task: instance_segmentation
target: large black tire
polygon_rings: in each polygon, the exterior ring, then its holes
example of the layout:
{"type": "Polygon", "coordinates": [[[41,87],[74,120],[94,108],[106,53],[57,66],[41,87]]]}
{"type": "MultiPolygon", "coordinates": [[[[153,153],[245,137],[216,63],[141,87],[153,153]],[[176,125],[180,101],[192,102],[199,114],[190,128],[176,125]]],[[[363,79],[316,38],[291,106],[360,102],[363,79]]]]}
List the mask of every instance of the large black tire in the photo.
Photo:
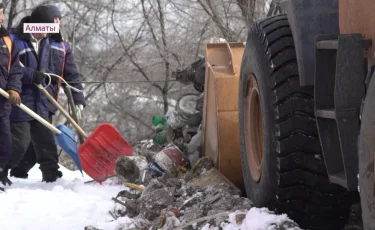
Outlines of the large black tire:
{"type": "Polygon", "coordinates": [[[367,92],[363,108],[361,120],[361,124],[358,147],[359,161],[359,186],[361,202],[363,225],[364,229],[369,230],[375,230],[375,199],[374,190],[374,165],[375,143],[375,77],[372,76],[367,92]]]}
{"type": "Polygon", "coordinates": [[[299,224],[303,229],[342,229],[350,216],[351,203],[344,188],[329,182],[321,149],[314,114],[314,100],[312,87],[300,87],[299,82],[298,69],[292,33],[286,15],[279,15],[265,19],[254,24],[249,34],[242,62],[240,77],[239,102],[239,115],[241,154],[242,165],[247,195],[254,203],[256,207],[267,207],[279,214],[285,213],[299,224]],[[248,116],[255,117],[253,109],[247,106],[248,90],[256,84],[259,95],[260,115],[260,126],[250,119],[248,124],[248,116]],[[250,168],[248,152],[262,151],[260,172],[260,179],[254,178],[254,167],[250,168]]]}

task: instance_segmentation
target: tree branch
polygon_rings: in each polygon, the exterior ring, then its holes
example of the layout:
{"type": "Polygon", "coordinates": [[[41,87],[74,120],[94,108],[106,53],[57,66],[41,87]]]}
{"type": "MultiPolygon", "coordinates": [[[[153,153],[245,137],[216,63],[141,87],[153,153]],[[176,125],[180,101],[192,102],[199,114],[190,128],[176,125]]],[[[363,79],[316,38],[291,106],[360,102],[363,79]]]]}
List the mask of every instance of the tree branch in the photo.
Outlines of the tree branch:
{"type": "Polygon", "coordinates": [[[113,103],[113,100],[111,99],[110,98],[107,91],[107,87],[105,86],[104,85],[104,89],[106,97],[108,100],[110,105],[111,105],[122,114],[124,114],[130,117],[138,122],[144,126],[151,130],[155,130],[153,128],[139,118],[139,116],[136,116],[123,109],[123,107],[122,107],[117,104],[113,103]]]}
{"type": "MultiPolygon", "coordinates": [[[[129,48],[126,47],[121,38],[121,36],[114,23],[114,16],[115,0],[113,0],[113,6],[111,16],[111,20],[113,28],[115,31],[124,50],[126,55],[128,56],[131,62],[137,69],[142,75],[145,79],[149,81],[150,83],[151,84],[161,91],[162,91],[162,88],[158,85],[157,84],[152,82],[145,72],[141,67],[134,59],[133,55],[130,53],[129,48]]],[[[136,39],[135,39],[136,41],[144,25],[144,21],[137,32],[136,39]]]]}

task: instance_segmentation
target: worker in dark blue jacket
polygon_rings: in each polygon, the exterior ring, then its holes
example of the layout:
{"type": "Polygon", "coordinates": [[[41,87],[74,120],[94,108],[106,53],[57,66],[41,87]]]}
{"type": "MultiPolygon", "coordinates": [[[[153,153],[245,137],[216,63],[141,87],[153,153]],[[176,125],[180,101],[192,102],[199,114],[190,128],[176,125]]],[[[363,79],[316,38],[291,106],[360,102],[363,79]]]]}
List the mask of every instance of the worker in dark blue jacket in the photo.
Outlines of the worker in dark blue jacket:
{"type": "Polygon", "coordinates": [[[19,62],[19,58],[18,53],[7,30],[2,25],[4,18],[4,4],[0,2],[0,75],[0,88],[8,92],[9,96],[8,100],[4,97],[0,95],[0,182],[4,185],[11,185],[12,183],[7,176],[7,165],[11,159],[12,151],[12,143],[9,116],[11,109],[11,105],[18,105],[22,102],[20,97],[22,82],[21,84],[22,72],[19,62]]]}
{"type": "MultiPolygon", "coordinates": [[[[53,14],[49,8],[43,6],[39,6],[28,16],[24,17],[16,28],[12,29],[11,33],[14,37],[15,42],[18,49],[21,63],[26,67],[23,67],[22,90],[21,97],[24,104],[40,116],[51,122],[48,107],[49,101],[35,85],[38,84],[46,85],[46,77],[42,72],[54,73],[49,69],[50,57],[50,47],[49,40],[46,33],[24,33],[23,28],[24,23],[54,23],[53,14]]],[[[50,182],[56,181],[59,176],[58,167],[59,169],[58,160],[57,147],[55,142],[54,135],[49,129],[19,108],[14,107],[10,115],[12,136],[13,145],[12,146],[12,159],[9,168],[17,166],[24,155],[31,142],[36,153],[36,161],[40,164],[40,168],[42,172],[43,181],[50,182]]]]}
{"type": "MultiPolygon", "coordinates": [[[[83,89],[79,73],[70,47],[67,42],[63,41],[61,33],[54,33],[49,37],[51,49],[51,57],[50,70],[62,77],[72,86],[81,90],[83,89]]],[[[19,178],[28,178],[28,173],[31,168],[33,168],[36,163],[36,154],[33,145],[30,144],[25,155],[18,165],[11,170],[10,175],[19,178]]],[[[84,96],[82,92],[78,92],[72,91],[73,100],[76,106],[77,116],[80,120],[82,111],[86,105],[84,96]]],[[[52,96],[58,101],[58,93],[60,88],[60,84],[56,79],[52,77],[53,80],[51,85],[47,89],[52,96]]],[[[50,9],[54,16],[55,23],[60,23],[62,16],[60,11],[55,5],[43,5],[50,9]]],[[[48,108],[51,116],[55,115],[57,108],[50,102],[48,108]]],[[[63,174],[59,172],[59,178],[63,174]]]]}
{"type": "MultiPolygon", "coordinates": [[[[79,72],[75,63],[73,55],[70,48],[69,44],[62,39],[61,33],[55,33],[50,36],[51,53],[52,59],[51,57],[52,65],[51,70],[56,74],[63,77],[70,85],[80,90],[84,89],[83,88],[79,72]]],[[[76,108],[77,114],[79,120],[81,118],[81,114],[83,109],[86,105],[84,94],[81,92],[72,91],[73,98],[76,108]]],[[[54,16],[55,23],[60,24],[61,18],[62,16],[60,10],[56,6],[52,5],[44,5],[51,10],[54,16]]],[[[57,99],[60,85],[55,82],[55,84],[48,88],[49,92],[57,99]]],[[[57,110],[56,106],[50,103],[49,111],[54,115],[57,110]]]]}

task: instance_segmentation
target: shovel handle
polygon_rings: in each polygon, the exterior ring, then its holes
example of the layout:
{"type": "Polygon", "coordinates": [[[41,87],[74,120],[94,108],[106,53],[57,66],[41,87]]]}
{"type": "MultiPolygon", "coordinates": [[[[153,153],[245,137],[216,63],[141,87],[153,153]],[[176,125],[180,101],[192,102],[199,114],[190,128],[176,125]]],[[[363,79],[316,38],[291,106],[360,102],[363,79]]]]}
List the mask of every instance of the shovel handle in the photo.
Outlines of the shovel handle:
{"type": "Polygon", "coordinates": [[[88,136],[87,135],[82,129],[74,120],[68,113],[68,112],[63,109],[59,104],[48,92],[43,86],[39,85],[36,86],[42,91],[42,92],[58,109],[69,121],[77,130],[80,134],[81,135],[85,137],[87,139],[88,136]]]}
{"type": "MultiPolygon", "coordinates": [[[[75,120],[78,125],[79,123],[79,122],[77,118],[77,114],[76,112],[75,105],[72,94],[71,89],[68,87],[64,86],[63,88],[65,93],[66,94],[68,99],[68,103],[70,104],[72,112],[71,117],[75,120]]],[[[80,144],[83,144],[85,140],[85,138],[81,135],[79,135],[79,138],[80,144]]]]}
{"type": "MultiPolygon", "coordinates": [[[[20,108],[34,118],[51,130],[53,132],[57,134],[59,134],[63,133],[47,121],[41,117],[33,111],[23,104],[21,103],[20,105],[16,105],[20,108]]],[[[7,92],[0,88],[0,94],[6,98],[9,99],[9,95],[7,92]]]]}

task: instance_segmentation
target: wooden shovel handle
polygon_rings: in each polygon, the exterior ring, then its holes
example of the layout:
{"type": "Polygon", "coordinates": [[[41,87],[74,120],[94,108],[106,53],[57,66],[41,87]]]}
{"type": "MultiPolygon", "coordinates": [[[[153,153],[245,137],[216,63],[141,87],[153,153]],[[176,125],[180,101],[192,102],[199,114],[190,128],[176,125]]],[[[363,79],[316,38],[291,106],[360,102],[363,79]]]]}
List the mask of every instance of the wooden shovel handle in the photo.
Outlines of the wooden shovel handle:
{"type": "Polygon", "coordinates": [[[42,92],[58,109],[69,121],[77,130],[80,134],[81,135],[85,137],[87,139],[88,136],[87,135],[82,129],[74,120],[68,113],[68,112],[63,109],[59,104],[48,92],[43,86],[39,85],[36,86],[42,91],[42,92]]]}
{"type": "MultiPolygon", "coordinates": [[[[65,93],[68,99],[68,103],[70,104],[72,110],[72,114],[71,115],[74,120],[79,124],[79,120],[78,122],[77,115],[75,105],[73,98],[72,93],[70,88],[65,86],[66,87],[63,87],[65,93]]],[[[79,139],[81,145],[82,144],[85,142],[85,138],[81,135],[79,135],[79,139]]]]}
{"type": "MultiPolygon", "coordinates": [[[[63,133],[47,121],[41,117],[33,111],[23,104],[21,103],[20,105],[16,105],[20,108],[34,118],[51,130],[53,132],[57,134],[59,134],[63,133]]],[[[9,99],[9,95],[7,92],[0,88],[0,94],[9,99]]]]}

